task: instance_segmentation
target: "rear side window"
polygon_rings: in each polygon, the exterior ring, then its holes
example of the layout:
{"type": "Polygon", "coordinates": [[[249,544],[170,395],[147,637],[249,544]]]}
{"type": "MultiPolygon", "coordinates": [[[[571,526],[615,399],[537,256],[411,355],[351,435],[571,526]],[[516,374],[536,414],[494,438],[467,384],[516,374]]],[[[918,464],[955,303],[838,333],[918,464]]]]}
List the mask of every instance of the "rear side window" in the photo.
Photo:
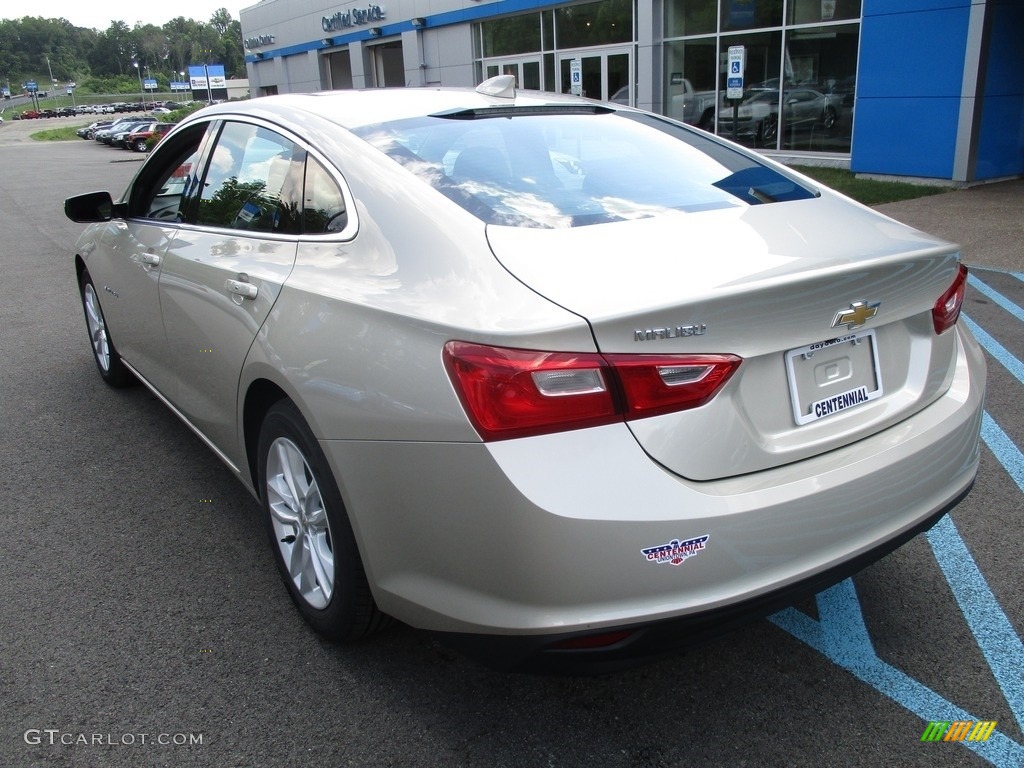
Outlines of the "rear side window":
{"type": "Polygon", "coordinates": [[[244,123],[228,122],[224,126],[213,149],[200,198],[196,220],[198,224],[246,231],[297,234],[301,231],[302,185],[305,152],[291,141],[267,129],[244,123]]]}
{"type": "Polygon", "coordinates": [[[303,200],[304,232],[308,234],[331,233],[342,232],[349,221],[343,194],[337,184],[321,163],[312,157],[308,157],[303,200]]]}
{"type": "Polygon", "coordinates": [[[669,211],[690,212],[741,205],[755,205],[809,198],[817,193],[744,153],[667,120],[636,112],[589,113],[518,111],[512,107],[482,116],[438,115],[385,123],[356,130],[363,138],[487,223],[516,226],[561,228],[641,218],[669,211]]]}

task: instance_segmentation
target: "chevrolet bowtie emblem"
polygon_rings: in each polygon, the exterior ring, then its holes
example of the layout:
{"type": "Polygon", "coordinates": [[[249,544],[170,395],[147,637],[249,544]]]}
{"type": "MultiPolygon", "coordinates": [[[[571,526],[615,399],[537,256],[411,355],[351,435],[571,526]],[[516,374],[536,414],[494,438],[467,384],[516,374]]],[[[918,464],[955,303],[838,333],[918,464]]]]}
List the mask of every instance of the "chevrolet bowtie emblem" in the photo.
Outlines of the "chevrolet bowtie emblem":
{"type": "Polygon", "coordinates": [[[842,310],[836,313],[832,325],[833,328],[845,325],[848,330],[852,330],[865,324],[868,320],[873,318],[877,313],[880,302],[871,302],[857,301],[851,303],[850,308],[842,310]]]}

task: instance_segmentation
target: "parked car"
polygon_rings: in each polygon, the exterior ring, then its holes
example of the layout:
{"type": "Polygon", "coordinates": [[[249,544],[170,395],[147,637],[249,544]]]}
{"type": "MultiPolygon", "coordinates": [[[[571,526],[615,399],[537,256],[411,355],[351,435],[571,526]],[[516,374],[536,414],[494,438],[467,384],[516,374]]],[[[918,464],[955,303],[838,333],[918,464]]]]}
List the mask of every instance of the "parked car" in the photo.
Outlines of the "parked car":
{"type": "MultiPolygon", "coordinates": [[[[781,111],[784,126],[787,131],[808,131],[816,127],[829,131],[835,127],[842,101],[842,94],[826,94],[814,89],[798,87],[783,92],[784,105],[781,111]]],[[[752,91],[738,107],[735,134],[738,138],[753,138],[759,146],[774,145],[778,137],[779,125],[779,92],[775,90],[752,91]]],[[[733,133],[733,114],[731,109],[724,109],[719,116],[719,130],[722,135],[731,137],[733,133]]]]}
{"type": "Polygon", "coordinates": [[[93,132],[99,128],[108,125],[100,121],[95,121],[87,126],[80,127],[75,133],[81,138],[86,139],[93,139],[93,132]]]}
{"type": "MultiPolygon", "coordinates": [[[[338,641],[364,637],[395,617],[504,668],[593,668],[655,656],[780,607],[848,576],[932,525],[969,492],[978,468],[986,366],[979,346],[958,319],[967,281],[957,247],[889,219],[743,147],[655,114],[568,96],[515,93],[513,77],[500,76],[471,89],[386,89],[272,96],[204,108],[179,123],[149,156],[121,197],[95,191],[65,200],[69,218],[89,224],[72,249],[90,345],[101,378],[114,387],[141,381],[194,430],[259,503],[276,564],[299,611],[316,630],[338,641]]],[[[81,408],[109,409],[102,395],[85,395],[81,408]]]]}
{"type": "Polygon", "coordinates": [[[115,134],[129,132],[137,126],[150,122],[148,121],[141,121],[135,118],[128,117],[112,122],[109,127],[95,131],[94,137],[97,142],[109,145],[113,143],[115,134]]]}
{"type": "Polygon", "coordinates": [[[150,128],[153,124],[152,120],[147,119],[140,121],[131,121],[123,125],[119,128],[110,132],[109,137],[109,141],[104,141],[113,147],[127,149],[131,148],[128,142],[128,136],[134,132],[150,128]]]}
{"type": "Polygon", "coordinates": [[[149,145],[149,140],[154,136],[163,136],[175,125],[174,123],[156,122],[152,122],[132,132],[125,137],[124,143],[126,147],[137,152],[144,152],[148,151],[149,145]]]}
{"type": "MultiPolygon", "coordinates": [[[[670,84],[670,95],[667,114],[671,117],[699,127],[704,130],[714,131],[716,112],[716,94],[715,89],[696,91],[688,79],[683,78],[670,84]]],[[[719,93],[717,98],[719,103],[725,103],[725,90],[719,93]]]]}

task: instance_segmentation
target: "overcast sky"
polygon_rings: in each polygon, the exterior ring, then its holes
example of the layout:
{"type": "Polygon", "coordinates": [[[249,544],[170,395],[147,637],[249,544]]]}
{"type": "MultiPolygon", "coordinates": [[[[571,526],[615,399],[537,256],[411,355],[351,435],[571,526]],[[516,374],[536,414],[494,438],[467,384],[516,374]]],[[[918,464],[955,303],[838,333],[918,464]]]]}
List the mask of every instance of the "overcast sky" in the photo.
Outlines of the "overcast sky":
{"type": "Polygon", "coordinates": [[[150,1],[125,3],[101,2],[94,0],[42,0],[38,6],[31,4],[23,5],[16,0],[4,0],[0,15],[1,19],[19,19],[28,16],[48,18],[65,18],[75,26],[105,31],[114,20],[124,21],[130,28],[139,23],[161,26],[179,15],[207,24],[214,12],[221,7],[226,8],[234,19],[239,19],[239,9],[255,4],[256,0],[172,0],[168,2],[150,1]]]}

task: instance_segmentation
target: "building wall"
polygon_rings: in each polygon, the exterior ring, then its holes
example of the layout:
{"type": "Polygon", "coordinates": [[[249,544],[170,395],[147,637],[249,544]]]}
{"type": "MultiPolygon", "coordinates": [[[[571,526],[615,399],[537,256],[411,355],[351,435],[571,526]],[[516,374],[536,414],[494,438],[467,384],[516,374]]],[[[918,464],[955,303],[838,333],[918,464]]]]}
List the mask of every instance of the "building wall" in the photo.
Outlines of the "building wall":
{"type": "MultiPolygon", "coordinates": [[[[850,168],[855,172],[910,176],[969,182],[1024,174],[1024,0],[861,0],[861,17],[847,16],[859,25],[860,36],[855,100],[844,101],[845,146],[819,147],[821,151],[849,152],[850,168]]],[[[264,0],[241,11],[243,38],[262,36],[260,43],[246,51],[251,95],[262,95],[267,85],[282,93],[338,87],[369,88],[374,82],[372,49],[382,43],[400,41],[402,60],[396,77],[392,68],[388,84],[422,86],[475,86],[479,80],[479,51],[474,50],[474,22],[558,6],[553,0],[370,0],[386,10],[386,18],[372,23],[379,35],[372,35],[369,24],[324,33],[320,20],[345,9],[366,8],[368,3],[355,0],[264,0]],[[347,66],[331,65],[330,53],[347,56],[347,66]],[[425,29],[413,28],[413,17],[426,18],[425,29]]],[[[665,0],[638,0],[635,12],[634,66],[636,80],[635,105],[663,112],[666,71],[665,0]]]]}
{"type": "Polygon", "coordinates": [[[957,144],[970,13],[970,0],[864,0],[854,128],[850,170],[861,172],[952,179],[957,144]]]}
{"type": "Polygon", "coordinates": [[[1019,0],[1003,0],[991,4],[991,17],[987,29],[987,58],[984,76],[984,88],[975,169],[977,179],[984,180],[1024,174],[1024,7],[1019,0]]]}

